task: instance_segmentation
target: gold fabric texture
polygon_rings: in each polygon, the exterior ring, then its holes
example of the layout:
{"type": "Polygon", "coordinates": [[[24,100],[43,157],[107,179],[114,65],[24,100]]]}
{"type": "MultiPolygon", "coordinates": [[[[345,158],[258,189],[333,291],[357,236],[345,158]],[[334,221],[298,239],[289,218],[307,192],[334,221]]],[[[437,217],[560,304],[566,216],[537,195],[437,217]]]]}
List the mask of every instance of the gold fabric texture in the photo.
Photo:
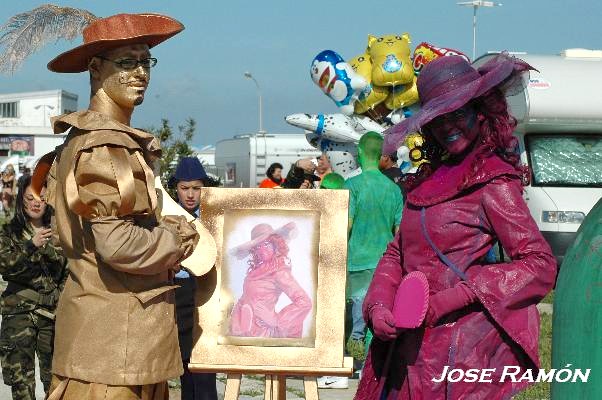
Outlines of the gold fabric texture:
{"type": "Polygon", "coordinates": [[[47,400],[169,400],[169,394],[168,386],[166,381],[153,384],[134,386],[111,386],[104,384],[80,381],[53,375],[49,392],[49,396],[47,400]]]}
{"type": "Polygon", "coordinates": [[[151,135],[124,125],[96,112],[83,111],[56,118],[54,122],[55,133],[70,129],[65,143],[57,149],[57,158],[50,172],[50,194],[48,201],[55,208],[58,237],[70,264],[71,272],[59,301],[57,311],[53,374],[82,381],[122,386],[151,384],[182,375],[182,370],[174,312],[174,286],[169,282],[175,266],[193,246],[197,237],[181,225],[183,221],[161,222],[155,218],[156,197],[152,172],[148,165],[161,154],[156,139],[151,135]]]}

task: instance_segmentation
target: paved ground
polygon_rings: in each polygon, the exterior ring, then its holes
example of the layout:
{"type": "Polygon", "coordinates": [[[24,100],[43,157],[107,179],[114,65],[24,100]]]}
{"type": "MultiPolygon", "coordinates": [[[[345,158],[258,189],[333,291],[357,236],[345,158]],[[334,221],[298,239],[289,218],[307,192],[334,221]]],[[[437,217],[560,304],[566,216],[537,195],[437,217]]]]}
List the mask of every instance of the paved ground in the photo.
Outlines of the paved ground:
{"type": "MultiPolygon", "coordinates": [[[[240,400],[259,400],[263,399],[264,387],[264,382],[262,378],[258,376],[244,376],[241,385],[240,400]]],[[[358,379],[349,379],[349,389],[319,389],[319,396],[321,400],[352,400],[357,388],[358,379]]],[[[303,392],[303,381],[299,378],[289,378],[287,381],[287,400],[299,400],[304,399],[303,392]]],[[[10,388],[4,384],[0,384],[0,400],[11,400],[11,395],[10,388]]],[[[225,375],[218,375],[218,398],[223,399],[225,384],[225,375]]],[[[41,383],[38,376],[38,382],[36,386],[36,400],[44,400],[44,395],[41,383]]],[[[179,388],[170,388],[170,400],[181,400],[179,388]]]]}
{"type": "MultiPolygon", "coordinates": [[[[243,376],[239,400],[260,400],[264,398],[264,382],[262,377],[257,375],[243,376]]],[[[352,400],[357,388],[358,379],[349,379],[349,389],[319,389],[319,396],[320,400],[352,400]]],[[[303,380],[300,378],[287,378],[287,400],[300,400],[304,398],[303,380]]],[[[218,374],[218,398],[223,399],[225,384],[225,375],[218,374]]],[[[177,389],[172,389],[171,393],[170,400],[180,400],[180,391],[177,389]]]]}

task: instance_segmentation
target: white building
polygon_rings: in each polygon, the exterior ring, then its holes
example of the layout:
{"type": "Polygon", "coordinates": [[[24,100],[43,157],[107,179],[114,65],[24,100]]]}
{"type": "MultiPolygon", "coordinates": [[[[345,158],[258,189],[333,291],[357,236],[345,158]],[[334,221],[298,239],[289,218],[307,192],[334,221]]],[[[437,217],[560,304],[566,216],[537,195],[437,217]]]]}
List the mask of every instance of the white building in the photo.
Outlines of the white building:
{"type": "Polygon", "coordinates": [[[65,135],[54,135],[50,123],[50,117],[63,114],[77,110],[77,95],[61,90],[42,91],[7,94],[0,94],[0,164],[14,163],[18,158],[19,167],[31,166],[32,161],[53,150],[64,141],[65,135]]]}
{"type": "Polygon", "coordinates": [[[215,167],[215,145],[207,145],[199,149],[193,147],[193,149],[197,155],[203,166],[208,167],[215,167]]]}

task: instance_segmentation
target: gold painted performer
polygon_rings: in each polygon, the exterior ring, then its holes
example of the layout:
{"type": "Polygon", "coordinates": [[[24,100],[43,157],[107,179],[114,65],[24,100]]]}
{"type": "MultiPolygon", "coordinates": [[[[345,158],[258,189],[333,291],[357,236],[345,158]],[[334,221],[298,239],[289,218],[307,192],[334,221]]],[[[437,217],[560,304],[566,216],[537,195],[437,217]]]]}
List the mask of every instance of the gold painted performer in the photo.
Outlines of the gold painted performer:
{"type": "Polygon", "coordinates": [[[60,243],[69,261],[71,273],[60,298],[56,314],[55,351],[49,400],[80,400],[93,399],[130,400],[168,400],[167,380],[182,375],[182,369],[174,311],[174,287],[171,281],[181,261],[191,253],[198,239],[197,231],[182,217],[167,217],[158,220],[155,214],[157,203],[152,166],[161,153],[157,140],[151,134],[129,127],[134,107],[142,103],[150,77],[150,70],[156,63],[149,49],[182,31],[184,26],[168,16],[152,14],[121,14],[99,19],[84,11],[53,6],[42,6],[20,20],[40,20],[39,13],[55,13],[67,29],[75,24],[65,19],[65,13],[79,14],[85,44],[59,55],[47,65],[51,71],[69,73],[90,71],[91,95],[89,109],[58,117],[53,121],[55,133],[69,131],[65,143],[57,148],[56,157],[49,174],[47,198],[56,211],[56,226],[60,243]]]}

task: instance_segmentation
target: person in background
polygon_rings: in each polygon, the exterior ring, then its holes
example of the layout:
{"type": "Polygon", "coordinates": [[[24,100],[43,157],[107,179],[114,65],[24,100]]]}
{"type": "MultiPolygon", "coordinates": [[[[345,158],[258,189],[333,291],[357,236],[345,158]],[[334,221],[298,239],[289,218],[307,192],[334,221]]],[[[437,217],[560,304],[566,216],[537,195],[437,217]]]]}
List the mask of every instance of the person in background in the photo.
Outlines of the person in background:
{"type": "Polygon", "coordinates": [[[403,175],[397,163],[398,159],[396,152],[391,154],[383,154],[379,161],[379,168],[382,173],[396,184],[401,189],[403,194],[402,177],[403,175]]]}
{"type": "Polygon", "coordinates": [[[389,245],[379,263],[365,298],[363,313],[376,338],[372,343],[356,396],[357,400],[460,399],[482,400],[510,399],[534,380],[501,378],[506,366],[514,366],[518,376],[539,370],[539,315],[536,305],[551,289],[555,280],[556,260],[531,215],[522,195],[525,172],[521,166],[517,139],[512,135],[517,122],[509,113],[506,96],[522,90],[532,67],[520,60],[503,53],[488,61],[477,69],[460,56],[441,57],[427,64],[418,76],[417,87],[421,102],[420,110],[389,130],[385,137],[384,151],[390,153],[402,145],[407,134],[422,131],[431,165],[404,179],[407,195],[400,232],[389,245]],[[392,311],[397,290],[404,276],[415,271],[423,272],[429,282],[429,302],[424,323],[416,329],[397,330],[392,311]],[[497,239],[510,256],[509,262],[489,264],[484,257],[497,239]],[[453,379],[450,371],[456,370],[493,371],[489,380],[453,379]]]}
{"type": "Polygon", "coordinates": [[[321,179],[314,173],[316,169],[317,161],[315,158],[298,159],[291,167],[284,182],[282,183],[280,187],[285,188],[309,189],[314,187],[314,182],[321,179]]]}
{"type": "MultiPolygon", "coordinates": [[[[381,135],[375,132],[368,132],[361,137],[358,146],[358,159],[362,172],[346,180],[343,187],[349,190],[349,218],[348,227],[349,233],[347,267],[347,298],[350,309],[352,324],[346,346],[347,351],[357,362],[359,369],[365,357],[366,343],[370,341],[370,335],[366,336],[366,324],[362,315],[362,305],[375,269],[388,244],[393,238],[400,225],[403,202],[400,191],[396,185],[379,171],[378,167],[383,139],[381,135]]],[[[325,376],[318,379],[318,386],[322,388],[345,388],[348,384],[348,379],[325,376]]]]}
{"type": "MultiPolygon", "coordinates": [[[[193,334],[195,303],[196,280],[184,268],[175,274],[174,283],[181,286],[175,290],[176,310],[176,319],[178,327],[178,335],[184,373],[180,378],[182,400],[217,400],[216,373],[191,373],[188,368],[193,345],[193,334]]],[[[179,204],[189,213],[198,218],[200,217],[200,200],[201,188],[205,186],[209,178],[197,157],[184,157],[179,161],[174,175],[170,180],[170,185],[175,185],[179,204]]]]}
{"type": "Polygon", "coordinates": [[[18,178],[17,183],[17,187],[19,187],[21,180],[25,179],[27,177],[31,177],[31,169],[27,167],[25,167],[23,171],[23,174],[18,178]]]}
{"type": "MultiPolygon", "coordinates": [[[[333,172],[331,166],[330,162],[326,154],[327,153],[322,153],[322,155],[316,158],[317,164],[314,173],[316,175],[321,179],[326,175],[333,172]]],[[[313,183],[315,187],[318,188],[320,187],[320,183],[321,182],[317,181],[313,183]]]]}
{"type": "Polygon", "coordinates": [[[332,172],[326,175],[321,179],[320,189],[342,189],[346,180],[339,174],[332,172]]]}
{"type": "Polygon", "coordinates": [[[283,183],[282,172],[283,166],[279,163],[272,163],[269,167],[266,173],[267,178],[262,181],[259,186],[261,188],[273,188],[279,186],[283,183]]]}
{"type": "Polygon", "coordinates": [[[17,180],[15,170],[13,165],[9,164],[1,174],[2,186],[1,199],[2,197],[2,206],[4,213],[5,217],[10,217],[12,213],[14,197],[16,190],[17,180]]]}
{"type": "Polygon", "coordinates": [[[9,223],[5,224],[0,235],[0,274],[8,284],[0,299],[0,309],[2,316],[0,331],[0,359],[4,384],[11,386],[13,400],[35,400],[35,360],[36,354],[39,362],[40,377],[47,395],[50,386],[54,333],[54,311],[61,291],[68,273],[66,259],[59,248],[51,242],[51,234],[50,222],[52,211],[45,201],[35,199],[30,186],[31,178],[27,176],[20,180],[15,205],[15,214],[9,223]]]}

